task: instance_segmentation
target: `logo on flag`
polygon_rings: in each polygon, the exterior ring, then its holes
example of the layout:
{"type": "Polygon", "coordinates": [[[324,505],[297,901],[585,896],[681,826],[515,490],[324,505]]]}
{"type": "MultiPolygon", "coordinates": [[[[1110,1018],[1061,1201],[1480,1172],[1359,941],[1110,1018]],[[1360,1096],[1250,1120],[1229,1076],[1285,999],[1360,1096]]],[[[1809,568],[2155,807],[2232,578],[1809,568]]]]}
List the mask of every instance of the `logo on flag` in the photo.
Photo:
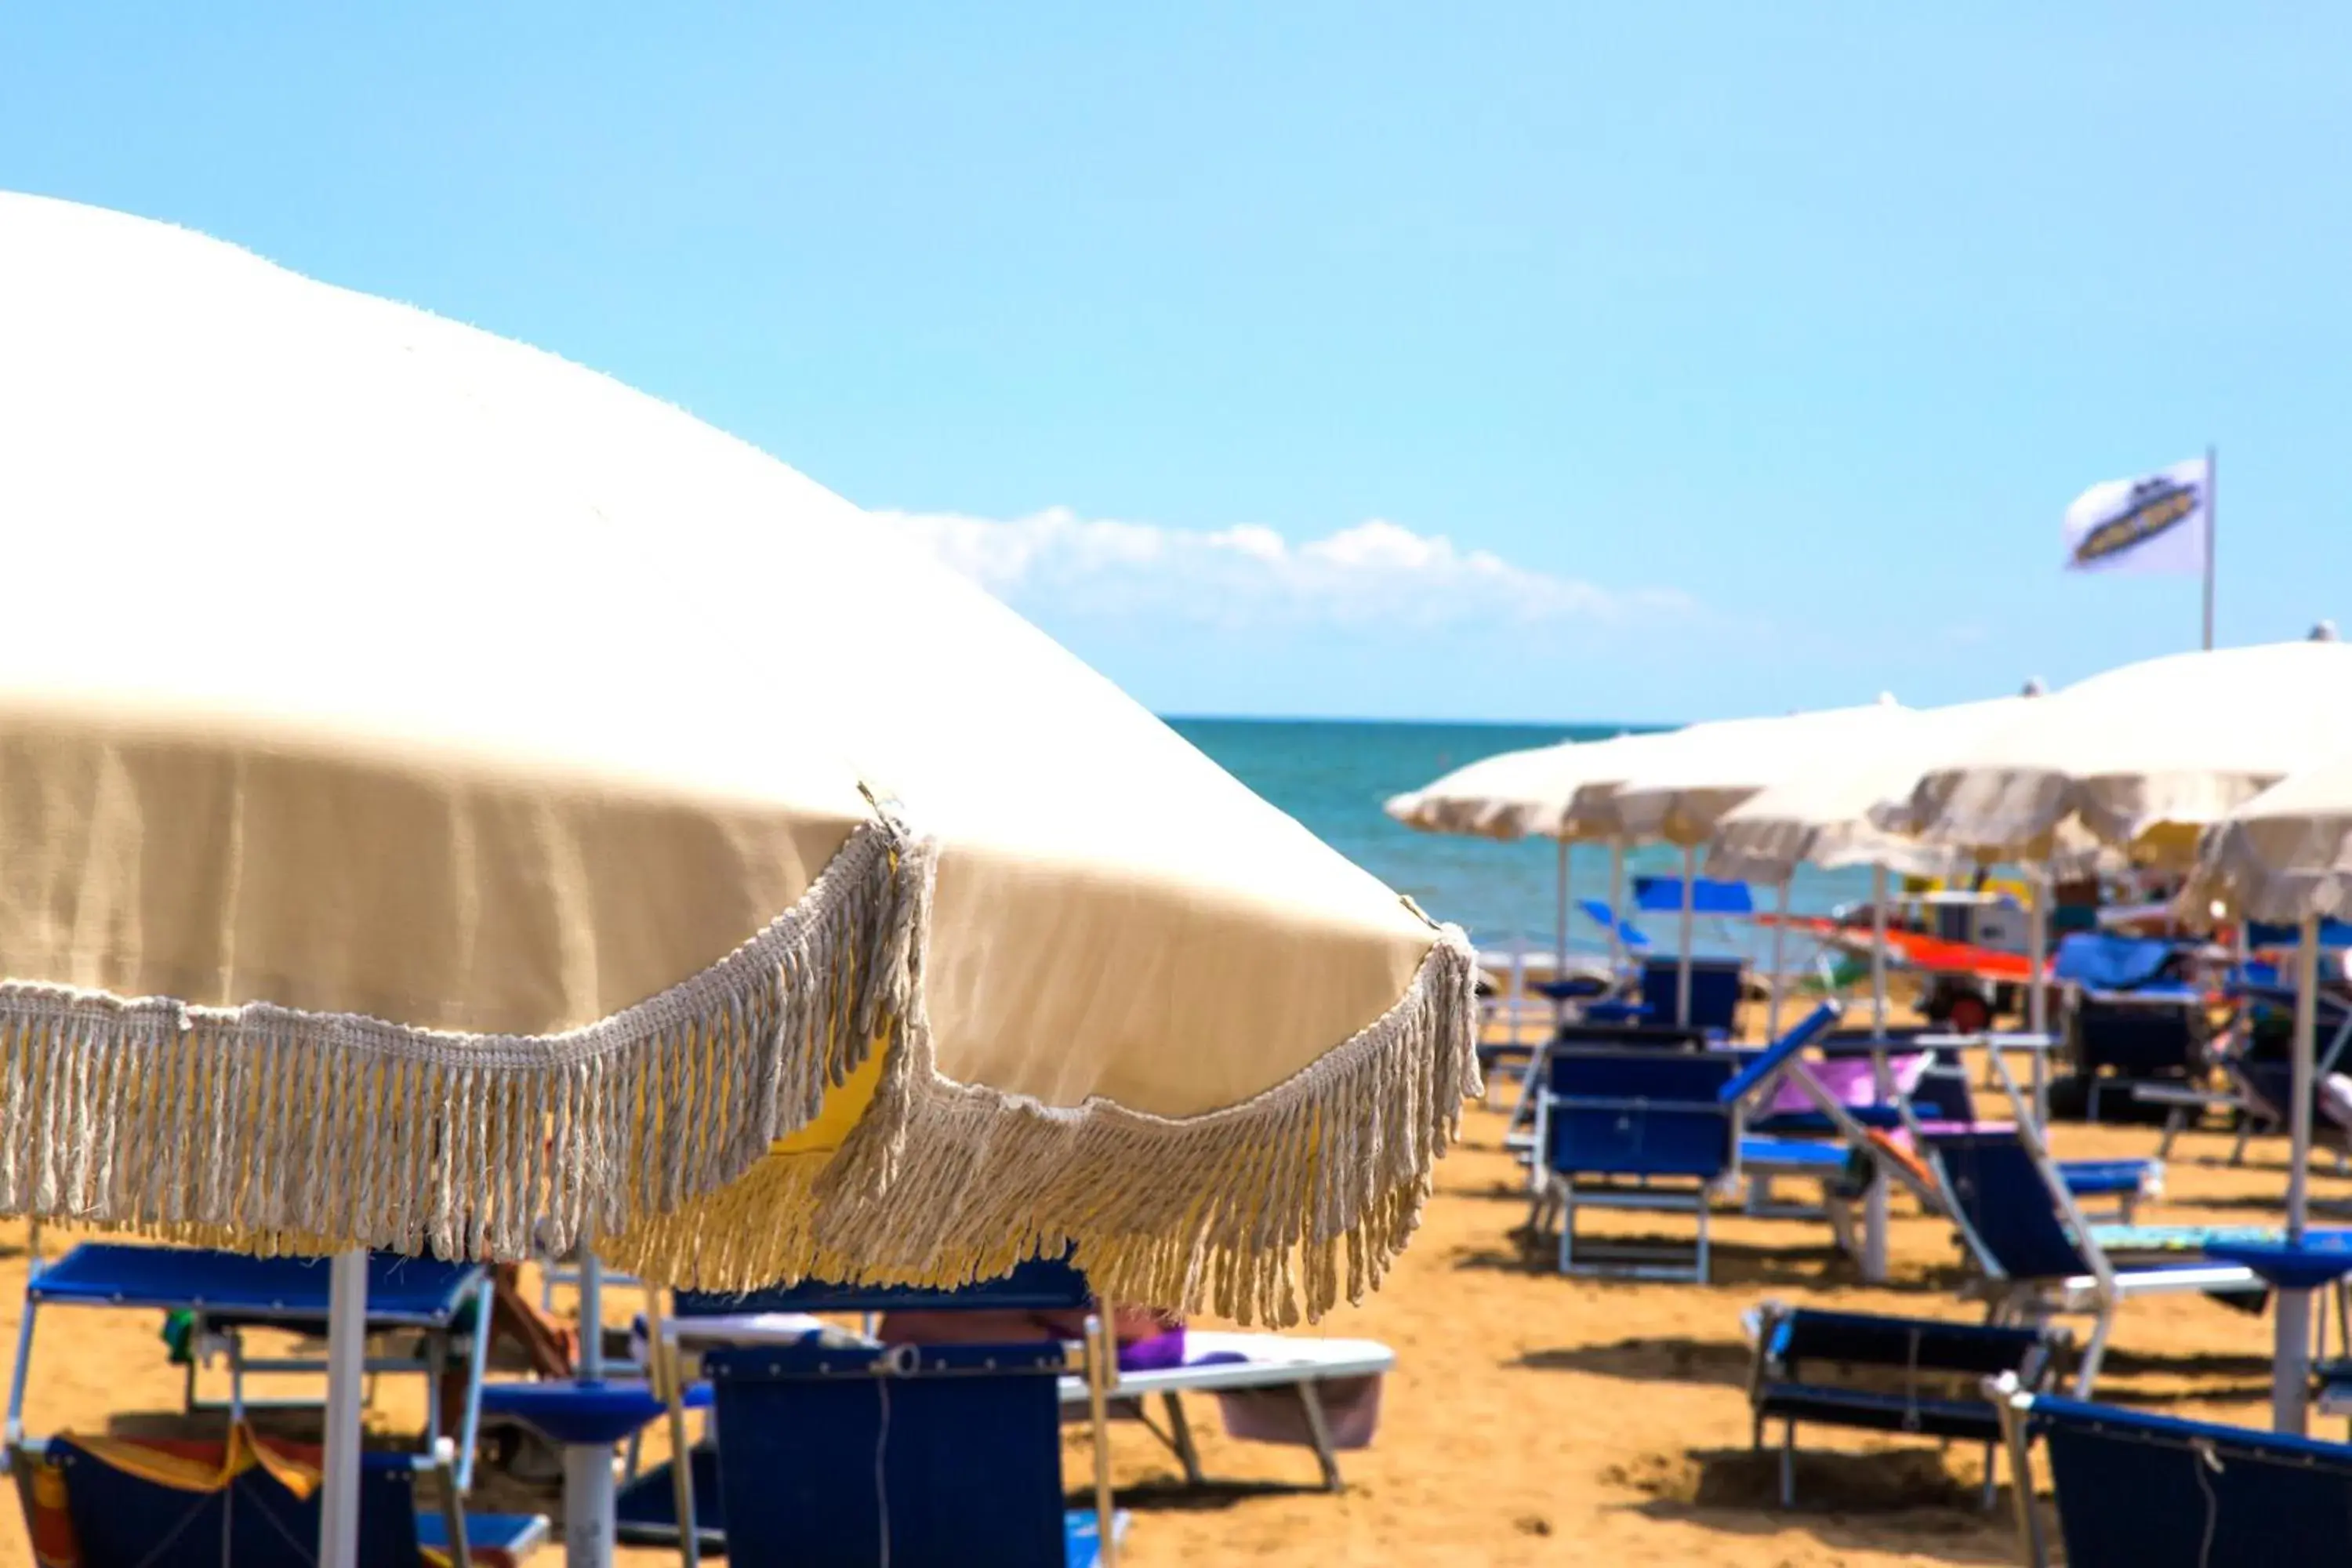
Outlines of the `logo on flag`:
{"type": "Polygon", "coordinates": [[[2066,510],[2063,529],[2071,570],[2197,574],[2204,568],[2210,523],[2210,478],[2205,459],[2195,459],[2137,479],[2104,482],[2086,490],[2066,510]]]}

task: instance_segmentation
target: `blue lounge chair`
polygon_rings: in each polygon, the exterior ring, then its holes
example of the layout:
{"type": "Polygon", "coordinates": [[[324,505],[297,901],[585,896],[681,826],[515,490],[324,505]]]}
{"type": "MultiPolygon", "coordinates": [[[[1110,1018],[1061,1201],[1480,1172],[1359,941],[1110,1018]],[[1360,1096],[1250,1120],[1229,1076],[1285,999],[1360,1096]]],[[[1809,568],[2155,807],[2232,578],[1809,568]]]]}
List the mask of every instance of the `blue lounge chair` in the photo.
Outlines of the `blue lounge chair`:
{"type": "MultiPolygon", "coordinates": [[[[1823,1046],[1828,1052],[1861,1047],[1888,1056],[1910,1049],[1928,1049],[1934,1056],[1911,1092],[1894,1100],[1895,1123],[1882,1117],[1859,1119],[1869,1128],[1889,1130],[1899,1124],[1919,1148],[1930,1128],[1951,1133],[1982,1128],[1964,1067],[1949,1047],[1931,1042],[1950,1038],[1929,1031],[1895,1032],[1882,1041],[1832,1039],[1823,1046]]],[[[2165,1172],[2161,1158],[2108,1158],[2057,1160],[2053,1163],[2071,1195],[2079,1203],[2104,1201],[2113,1205],[2087,1217],[2132,1224],[2140,1200],[2162,1195],[2165,1172]]],[[[1950,1213],[1940,1189],[1922,1187],[1900,1168],[1889,1165],[1931,1212],[1950,1213]]],[[[2023,1115],[2022,1101],[2011,1105],[2013,1113],[2023,1115]]]]}
{"type": "Polygon", "coordinates": [[[1606,930],[1612,931],[1619,943],[1629,952],[1641,953],[1652,948],[1651,938],[1629,920],[1618,916],[1606,902],[1596,900],[1580,900],[1578,907],[1590,919],[1606,930]]]}
{"type": "MultiPolygon", "coordinates": [[[[1736,1033],[1745,978],[1745,965],[1740,960],[1725,958],[1695,958],[1692,963],[1690,1016],[1680,1026],[1703,1029],[1722,1039],[1736,1033]]],[[[1653,956],[1643,961],[1638,991],[1643,1019],[1654,1022],[1675,1022],[1679,981],[1678,959],[1653,956]]]]}
{"type": "MultiPolygon", "coordinates": [[[[125,1464],[125,1449],[163,1453],[159,1444],[86,1445],[62,1435],[40,1444],[13,1447],[10,1457],[26,1508],[28,1528],[37,1541],[58,1527],[51,1488],[58,1489],[80,1568],[311,1568],[316,1562],[321,1510],[318,1492],[299,1497],[267,1467],[250,1466],[218,1484],[199,1488],[165,1481],[125,1464]]],[[[464,1514],[458,1510],[455,1466],[446,1445],[433,1458],[371,1453],[362,1457],[359,1501],[362,1568],[418,1568],[457,1562],[452,1542],[461,1543],[466,1560],[483,1568],[511,1568],[546,1539],[547,1521],[540,1515],[464,1514]],[[414,1493],[415,1479],[422,1471],[437,1475],[440,1508],[420,1514],[414,1493]]]]}
{"type": "Polygon", "coordinates": [[[2096,1122],[2102,1095],[2122,1089],[2145,1103],[2141,1086],[2189,1085],[2204,1071],[2210,1038],[2203,993],[2181,978],[2179,946],[2162,939],[2135,938],[2102,931],[2084,931],[2067,936],[2060,944],[2053,965],[2053,977],[2068,987],[2070,1036],[2075,1070],[2085,1089],[2085,1116],[2096,1122]]]}
{"type": "Polygon", "coordinates": [[[1738,1169],[1739,1125],[1747,1100],[1841,1016],[1840,1005],[1829,1001],[1761,1053],[1608,1048],[1560,1048],[1550,1053],[1540,1135],[1547,1189],[1533,1223],[1542,1225],[1545,1207],[1557,1206],[1559,1218],[1559,1265],[1561,1272],[1706,1281],[1708,1268],[1708,1216],[1713,1188],[1738,1169]],[[1697,1223],[1695,1250],[1663,1258],[1655,1250],[1621,1247],[1601,1261],[1578,1262],[1576,1214],[1580,1206],[1694,1213],[1697,1223]]]}
{"type": "MultiPolygon", "coordinates": [[[[793,1330],[774,1333],[741,1327],[762,1315],[972,1310],[1084,1310],[1092,1293],[1077,1270],[1055,1260],[1031,1260],[1003,1278],[950,1291],[814,1282],[743,1295],[677,1294],[673,1342],[738,1340],[703,1352],[703,1368],[712,1388],[715,1442],[693,1452],[692,1521],[698,1541],[743,1563],[791,1563],[814,1568],[866,1568],[882,1562],[969,1563],[980,1568],[1091,1563],[1108,1505],[1075,1517],[1063,1508],[1060,1427],[1066,1347],[1047,1340],[1008,1344],[881,1347],[824,1342],[793,1330]]],[[[635,1479],[621,1494],[621,1525],[625,1538],[677,1540],[675,1473],[665,1464],[635,1479]]],[[[1107,1389],[1108,1369],[1089,1365],[1089,1384],[1107,1389]]],[[[1090,1364],[1102,1353],[1097,1340],[1084,1352],[1090,1364]]],[[[1097,1464],[1106,1465],[1099,1420],[1097,1464]]]]}
{"type": "MultiPolygon", "coordinates": [[[[57,1260],[29,1270],[6,1414],[5,1440],[19,1441],[38,1313],[46,1307],[111,1308],[189,1313],[192,1321],[184,1401],[190,1411],[222,1407],[234,1416],[257,1405],[244,1394],[247,1374],[324,1373],[324,1363],[315,1358],[257,1359],[245,1353],[242,1330],[265,1325],[324,1336],[329,1305],[329,1267],[325,1258],[259,1258],[212,1250],[83,1241],[57,1260]],[[204,1348],[217,1344],[226,1354],[231,1395],[224,1405],[196,1399],[196,1373],[204,1348]]],[[[371,1332],[406,1329],[423,1335],[423,1354],[411,1358],[370,1357],[370,1371],[425,1374],[428,1449],[456,1421],[461,1487],[469,1487],[488,1335],[465,1331],[469,1321],[488,1321],[493,1292],[488,1271],[480,1266],[379,1253],[370,1256],[367,1324],[371,1332]],[[466,1340],[467,1404],[458,1413],[440,1409],[441,1374],[456,1364],[461,1333],[466,1340]]]]}
{"type": "MultiPolygon", "coordinates": [[[[2352,1559],[2352,1447],[2118,1408],[1995,1384],[2015,1474],[2025,1475],[2030,1444],[2038,1439],[2047,1447],[2067,1568],[2215,1568],[2331,1563],[2352,1559]]],[[[2034,1568],[2049,1562],[2042,1520],[2028,1487],[2017,1487],[2021,1559],[2034,1568]]]]}
{"type": "Polygon", "coordinates": [[[2054,1376],[2067,1339],[2063,1330],[1969,1325],[1937,1321],[1795,1309],[1767,1300],[1750,1317],[1755,1352],[1749,1378],[1753,1447],[1762,1448],[1767,1423],[1781,1421],[1780,1495],[1783,1507],[1793,1505],[1796,1431],[1802,1423],[1980,1443],[1985,1448],[1984,1504],[1992,1506],[1997,1479],[1996,1451],[2003,1436],[2000,1413],[1982,1387],[1986,1380],[2007,1373],[2022,1390],[2042,1393],[2054,1376]],[[1878,1375],[1875,1383],[1858,1381],[1853,1374],[1862,1368],[1878,1375]]]}
{"type": "MultiPolygon", "coordinates": [[[[2294,989],[2277,984],[2274,976],[2265,980],[2245,979],[2232,984],[2229,994],[2240,1006],[2239,1022],[2208,1056],[2230,1081],[2228,1089],[2219,1091],[2197,1082],[2142,1084],[2134,1089],[2136,1099],[2169,1107],[2158,1153],[2168,1155],[2177,1137],[2192,1121],[2209,1112],[2224,1112],[2236,1118],[2236,1136],[2228,1163],[2241,1164],[2253,1135],[2282,1131],[2288,1123],[2292,1095],[2292,1065],[2287,1057],[2255,1054],[2253,1025],[2264,1013],[2274,1011],[2291,1016],[2296,1004],[2294,989]]],[[[2316,1021],[2322,1043],[2313,1079],[2315,1087],[2340,1065],[2352,1040],[2352,1011],[2332,998],[2321,997],[2316,1021]]],[[[2315,1134],[2326,1138],[2332,1128],[2339,1163],[2347,1153],[2347,1131],[2338,1127],[2322,1102],[2314,1118],[2315,1134]]]]}
{"type": "Polygon", "coordinates": [[[2022,1098],[1996,1048],[1992,1063],[2021,1113],[2015,1128],[1929,1131],[1923,1149],[1958,1226],[1983,1275],[1974,1292],[1988,1300],[1993,1322],[2037,1323],[2057,1314],[2089,1315],[2095,1321],[2077,1372],[2076,1393],[2089,1397],[2118,1309],[2127,1300],[2151,1294],[2191,1292],[2223,1295],[2263,1291],[2264,1283],[2247,1268],[2202,1258],[2202,1245],[2226,1233],[2208,1227],[2095,1227],[2087,1222],[2022,1107],[2022,1098]]]}

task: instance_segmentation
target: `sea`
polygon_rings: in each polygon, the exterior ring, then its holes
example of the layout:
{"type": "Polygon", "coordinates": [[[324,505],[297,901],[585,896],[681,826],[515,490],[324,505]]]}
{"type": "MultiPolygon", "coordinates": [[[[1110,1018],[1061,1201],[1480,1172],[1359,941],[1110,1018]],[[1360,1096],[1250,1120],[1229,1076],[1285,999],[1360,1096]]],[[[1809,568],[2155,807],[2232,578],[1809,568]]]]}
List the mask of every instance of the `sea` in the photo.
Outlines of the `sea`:
{"type": "MultiPolygon", "coordinates": [[[[1462,925],[1483,951],[1505,952],[1516,943],[1548,953],[1555,943],[1557,845],[1547,837],[1508,842],[1413,831],[1386,816],[1381,805],[1389,796],[1423,786],[1458,766],[1499,752],[1622,733],[1624,725],[1173,718],[1171,726],[1265,798],[1439,920],[1462,925]]],[[[1869,876],[1864,870],[1818,871],[1807,867],[1791,881],[1791,909],[1818,913],[1868,898],[1869,876]]],[[[1694,933],[1696,951],[1761,959],[1764,939],[1751,922],[1702,920],[1694,933]]],[[[1606,899],[1610,854],[1605,845],[1578,845],[1571,849],[1570,885],[1574,899],[1606,899]]],[[[1678,875],[1681,853],[1670,847],[1649,846],[1628,851],[1628,874],[1678,875]]],[[[1595,921],[1572,912],[1570,950],[1596,956],[1607,951],[1607,933],[1595,921]]],[[[1675,916],[1635,917],[1664,951],[1673,945],[1675,916]]],[[[1758,889],[1759,907],[1769,907],[1767,894],[1758,889]]]]}

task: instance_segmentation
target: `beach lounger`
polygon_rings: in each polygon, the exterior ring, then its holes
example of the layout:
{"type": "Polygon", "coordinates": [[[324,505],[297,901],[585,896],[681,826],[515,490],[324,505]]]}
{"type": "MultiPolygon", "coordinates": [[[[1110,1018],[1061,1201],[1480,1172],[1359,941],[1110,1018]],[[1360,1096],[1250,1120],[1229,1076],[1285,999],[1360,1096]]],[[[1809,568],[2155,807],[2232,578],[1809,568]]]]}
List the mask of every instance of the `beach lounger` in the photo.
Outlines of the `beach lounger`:
{"type": "MultiPolygon", "coordinates": [[[[1107,1437],[1097,1426],[1097,1510],[1076,1516],[1063,1508],[1060,1391],[1073,1348],[1050,1338],[1007,1343],[878,1346],[824,1328],[811,1313],[982,1310],[1059,1313],[1089,1310],[1092,1296],[1082,1276],[1064,1263],[1039,1259],[1022,1264],[1008,1276],[950,1291],[814,1282],[737,1296],[677,1292],[676,1315],[662,1325],[667,1349],[697,1348],[712,1391],[712,1440],[690,1455],[696,1539],[740,1563],[790,1563],[822,1568],[894,1561],[1030,1568],[1047,1563],[1091,1563],[1105,1523],[1116,1533],[1125,1523],[1108,1506],[1107,1437]]],[[[620,1527],[624,1539],[678,1538],[676,1474],[667,1464],[635,1479],[620,1496],[620,1527]]],[[[1096,1333],[1076,1348],[1087,1406],[1104,1413],[1108,1373],[1096,1333]]]]}
{"type": "Polygon", "coordinates": [[[2009,1373],[2024,1391],[2043,1392],[2055,1375],[2067,1337],[2063,1330],[1960,1324],[1927,1320],[1795,1309],[1768,1300],[1748,1317],[1755,1352],[1748,1384],[1754,1448],[1762,1448],[1768,1422],[1782,1423],[1779,1489],[1782,1506],[1793,1506],[1796,1432],[1803,1423],[1979,1443],[1985,1448],[1984,1506],[1993,1506],[2002,1430],[1999,1410],[1984,1390],[1985,1380],[2009,1373]]]}
{"type": "MultiPolygon", "coordinates": [[[[87,1568],[310,1568],[316,1561],[320,1512],[316,1450],[257,1437],[240,1424],[226,1441],[175,1442],[58,1436],[41,1443],[13,1446],[10,1454],[37,1562],[87,1568]]],[[[470,1514],[460,1511],[453,1445],[444,1442],[434,1456],[363,1455],[359,1498],[362,1568],[446,1568],[461,1559],[484,1568],[513,1568],[547,1538],[548,1521],[537,1514],[470,1514]],[[437,1483],[440,1505],[420,1512],[414,1491],[416,1477],[430,1473],[437,1483]]]]}
{"type": "MultiPolygon", "coordinates": [[[[1950,1215],[1948,1198],[1930,1178],[1924,1187],[1912,1168],[1927,1133],[1954,1134],[1975,1131],[2005,1134],[2013,1122],[1979,1121],[1964,1067],[1942,1047],[1926,1043],[1948,1037],[1917,1034],[1891,1036],[1885,1042],[1831,1040],[1824,1049],[1866,1049],[1877,1055],[1881,1071],[1900,1087],[1907,1077],[1895,1071],[1911,1050],[1927,1052],[1927,1065],[1893,1102],[1896,1124],[1862,1117],[1864,1133],[1885,1152],[1887,1139],[1914,1158],[1894,1172],[1930,1212],[1950,1215]]],[[[2108,1157],[2053,1162],[2077,1204],[2104,1204],[2096,1213],[2085,1208],[2086,1218],[2131,1225],[2140,1201],[2163,1194],[2165,1169],[2161,1158],[2108,1157]]]]}
{"type": "MultiPolygon", "coordinates": [[[[329,1307],[329,1267],[326,1258],[260,1258],[212,1250],[83,1241],[55,1261],[30,1268],[6,1413],[5,1437],[12,1444],[23,1436],[23,1413],[39,1312],[52,1307],[110,1308],[187,1313],[191,1320],[184,1397],[187,1409],[226,1408],[234,1419],[257,1405],[245,1393],[248,1374],[324,1373],[324,1361],[315,1357],[256,1358],[245,1350],[244,1330],[262,1325],[324,1337],[329,1307]],[[230,1381],[229,1401],[217,1405],[196,1399],[197,1364],[215,1350],[226,1359],[230,1381]]],[[[488,1336],[465,1331],[471,1321],[486,1321],[491,1301],[491,1277],[482,1266],[378,1253],[370,1256],[366,1321],[371,1334],[412,1331],[421,1342],[416,1354],[370,1354],[364,1364],[370,1373],[419,1373],[426,1377],[426,1447],[434,1446],[455,1420],[461,1486],[469,1487],[488,1336]],[[441,1409],[442,1375],[463,1364],[467,1394],[462,1411],[441,1409]]]]}
{"type": "Polygon", "coordinates": [[[1993,1065],[2021,1113],[2018,1125],[2003,1130],[1928,1131],[1925,1149],[1959,1229],[1984,1277],[1971,1291],[1989,1301],[1991,1322],[2034,1324],[2058,1314],[2088,1315],[2095,1322],[2077,1371],[2076,1393],[2089,1397],[2119,1308],[2127,1300],[2148,1295],[2195,1292],[2220,1296],[2263,1292],[2267,1288],[2248,1268],[2202,1258],[2201,1246],[2221,1235],[2245,1235],[2243,1227],[2095,1227],[2087,1221],[2024,1111],[2021,1096],[1996,1049],[1993,1065]]]}
{"type": "MultiPolygon", "coordinates": [[[[2269,1568],[2352,1561],[2352,1447],[2313,1439],[2148,1414],[1997,1384],[1995,1390],[2016,1475],[2024,1476],[2030,1446],[2038,1439],[2048,1452],[2067,1568],[2269,1568]]],[[[2018,1486],[2020,1557],[2032,1568],[2044,1568],[2050,1555],[2031,1487],[2018,1486]]]]}
{"type": "Polygon", "coordinates": [[[1584,1019],[1559,1026],[1549,1038],[1529,1048],[1519,1093],[1505,1128],[1504,1147],[1533,1170],[1540,1137],[1543,1095],[1551,1051],[1561,1047],[1635,1046],[1662,1049],[1700,1049],[1708,1043],[1705,1030],[1647,1024],[1637,1017],[1622,1023],[1605,1023],[1584,1019]]]}
{"type": "MultiPolygon", "coordinates": [[[[1180,1333],[1117,1352],[1105,1362],[1104,1400],[1112,1415],[1141,1419],[1181,1464],[1188,1485],[1206,1485],[1182,1395],[1207,1394],[1217,1397],[1230,1435],[1246,1440],[1295,1444],[1313,1450],[1327,1490],[1343,1489],[1339,1454],[1368,1444],[1378,1417],[1380,1380],[1396,1365],[1392,1350],[1371,1341],[1186,1329],[1180,1333]],[[1150,1417],[1155,1404],[1166,1425],[1150,1417]]],[[[682,1296],[670,1337],[688,1348],[725,1343],[797,1343],[810,1332],[814,1312],[879,1312],[903,1307],[906,1298],[856,1288],[803,1285],[741,1297],[682,1296]]],[[[1066,1373],[1055,1390],[1061,1410],[1073,1416],[1087,1414],[1093,1394],[1086,1375],[1066,1373]]],[[[1033,1263],[1026,1289],[1034,1300],[1061,1291],[1048,1268],[1075,1276],[1061,1266],[1033,1263]]],[[[1002,1307],[1004,1295],[976,1296],[977,1287],[942,1298],[955,1310],[1002,1307]]],[[[1089,1300],[1080,1276],[1076,1307],[1089,1300]]]]}
{"type": "Polygon", "coordinates": [[[1550,1210],[1559,1216],[1559,1265],[1561,1273],[1706,1281],[1710,1200],[1715,1188],[1737,1172],[1741,1153],[1740,1122],[1746,1104],[1842,1015],[1840,1005],[1830,1001],[1760,1053],[1580,1047],[1553,1050],[1543,1114],[1543,1168],[1547,1181],[1529,1224],[1539,1232],[1550,1210]],[[1576,1222],[1580,1206],[1693,1213],[1696,1222],[1696,1246],[1688,1253],[1622,1245],[1588,1249],[1580,1262],[1576,1222]]]}
{"type": "MultiPolygon", "coordinates": [[[[2294,992],[2273,984],[2234,984],[2230,994],[2241,1005],[2240,1021],[2209,1055],[2210,1063],[2221,1069],[2229,1086],[2219,1090],[2200,1082],[2141,1084],[2133,1092],[2141,1102],[2167,1106],[2168,1112],[2158,1147],[2159,1156],[2168,1155],[2179,1132],[2206,1114],[2219,1112],[2234,1117],[2237,1132],[2228,1163],[2240,1164],[2253,1136],[2284,1131],[2288,1122],[2292,1093],[2292,1065],[2284,1057],[2255,1054],[2252,1023],[2263,1009],[2274,1009],[2291,1016],[2295,1005],[2294,992]]],[[[2352,1009],[2323,998],[2316,1020],[2323,1041],[2313,1079],[2315,1096],[2315,1134],[2332,1139],[2340,1163],[2352,1139],[2345,1109],[2332,1105],[2324,1089],[2328,1076],[2340,1069],[2352,1041],[2352,1009]]]]}

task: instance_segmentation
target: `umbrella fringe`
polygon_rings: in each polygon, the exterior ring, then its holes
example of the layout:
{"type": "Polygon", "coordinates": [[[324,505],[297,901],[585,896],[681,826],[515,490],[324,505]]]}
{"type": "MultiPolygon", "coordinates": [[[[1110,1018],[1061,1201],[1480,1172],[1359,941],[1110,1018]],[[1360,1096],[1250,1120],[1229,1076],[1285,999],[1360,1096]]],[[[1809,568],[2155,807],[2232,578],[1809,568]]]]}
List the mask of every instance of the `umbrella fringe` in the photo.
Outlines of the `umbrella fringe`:
{"type": "Polygon", "coordinates": [[[1458,1135],[1464,1101],[1477,1094],[1475,957],[1461,931],[1444,928],[1402,999],[1382,1017],[1282,1084],[1236,1106],[1182,1120],[1148,1116],[1101,1100],[1061,1109],[940,1076],[919,1010],[895,1022],[875,1100],[836,1153],[772,1157],[733,1185],[643,1223],[602,1249],[640,1276],[713,1290],[741,1290],[803,1278],[952,1287],[1002,1275],[1028,1257],[1072,1254],[1104,1299],[1286,1327],[1373,1289],[1418,1224],[1437,1158],[1458,1135]]]}
{"type": "Polygon", "coordinates": [[[664,994],[586,1028],[540,1037],[461,1035],[257,1004],[228,1009],[28,984],[0,984],[0,1212],[248,1251],[314,1254],[355,1244],[451,1258],[523,1258],[535,1247],[564,1251],[584,1236],[616,1234],[742,1176],[777,1140],[802,1127],[915,1003],[915,951],[929,887],[931,847],[888,813],[856,830],[795,905],[729,957],[664,994]]]}

